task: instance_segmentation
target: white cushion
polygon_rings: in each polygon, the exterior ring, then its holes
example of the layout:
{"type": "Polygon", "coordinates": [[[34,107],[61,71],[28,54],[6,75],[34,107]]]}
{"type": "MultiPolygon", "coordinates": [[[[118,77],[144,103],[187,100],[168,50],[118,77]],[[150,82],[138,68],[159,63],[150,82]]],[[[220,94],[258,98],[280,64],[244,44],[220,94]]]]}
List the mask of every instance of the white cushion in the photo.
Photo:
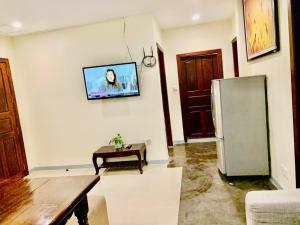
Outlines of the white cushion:
{"type": "Polygon", "coordinates": [[[249,192],[246,196],[246,209],[247,225],[265,225],[272,224],[281,225],[296,224],[300,224],[300,190],[278,190],[274,191],[257,191],[249,192]]]}
{"type": "MultiPolygon", "coordinates": [[[[107,207],[105,197],[102,196],[88,195],[88,200],[89,208],[88,219],[89,225],[109,225],[109,223],[107,211],[107,207]]],[[[73,214],[71,218],[68,220],[66,224],[69,225],[78,225],[77,218],[77,217],[73,214]]]]}

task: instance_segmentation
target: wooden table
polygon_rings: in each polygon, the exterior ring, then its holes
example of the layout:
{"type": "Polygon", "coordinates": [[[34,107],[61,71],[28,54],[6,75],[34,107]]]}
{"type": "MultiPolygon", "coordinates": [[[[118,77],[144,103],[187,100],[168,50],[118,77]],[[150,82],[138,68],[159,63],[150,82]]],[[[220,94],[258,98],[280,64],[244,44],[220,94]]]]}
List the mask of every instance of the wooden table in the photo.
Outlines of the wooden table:
{"type": "Polygon", "coordinates": [[[77,218],[80,225],[88,225],[88,220],[87,216],[88,212],[88,208],[87,193],[93,188],[100,178],[99,176],[73,176],[68,177],[39,178],[11,180],[8,182],[4,182],[0,183],[0,225],[30,225],[65,224],[72,215],[74,213],[77,218]]]}
{"type": "Polygon", "coordinates": [[[93,163],[95,168],[96,174],[97,175],[98,175],[100,168],[104,168],[117,167],[127,166],[133,163],[137,166],[141,174],[143,174],[143,168],[142,170],[143,164],[148,165],[146,158],[146,147],[144,143],[139,143],[141,144],[132,144],[131,148],[129,149],[125,148],[119,149],[117,149],[113,146],[104,146],[100,148],[95,152],[93,154],[93,163]],[[127,161],[109,162],[108,163],[107,158],[125,157],[131,156],[133,155],[137,156],[137,160],[135,161],[127,161]],[[101,158],[103,159],[103,163],[99,166],[98,167],[97,158],[101,158]],[[142,158],[143,155],[143,160],[142,158]]]}

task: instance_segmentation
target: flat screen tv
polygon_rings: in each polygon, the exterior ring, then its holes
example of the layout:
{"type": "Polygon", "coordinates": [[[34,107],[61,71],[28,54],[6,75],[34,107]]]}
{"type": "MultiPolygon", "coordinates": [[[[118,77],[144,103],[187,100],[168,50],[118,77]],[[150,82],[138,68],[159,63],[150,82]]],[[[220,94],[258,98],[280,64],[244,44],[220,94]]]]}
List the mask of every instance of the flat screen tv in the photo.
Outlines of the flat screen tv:
{"type": "Polygon", "coordinates": [[[132,61],[131,63],[127,63],[106,65],[89,67],[84,67],[83,70],[84,77],[87,96],[88,100],[102,99],[109,98],[123,97],[138,96],[140,95],[138,79],[136,63],[132,61]]]}

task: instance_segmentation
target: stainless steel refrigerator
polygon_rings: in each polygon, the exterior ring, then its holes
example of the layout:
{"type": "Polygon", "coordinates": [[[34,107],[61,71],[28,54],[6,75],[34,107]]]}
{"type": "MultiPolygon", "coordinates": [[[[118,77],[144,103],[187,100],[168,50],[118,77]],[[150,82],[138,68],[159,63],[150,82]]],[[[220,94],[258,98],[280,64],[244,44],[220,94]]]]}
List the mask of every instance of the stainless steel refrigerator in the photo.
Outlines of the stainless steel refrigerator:
{"type": "Polygon", "coordinates": [[[221,173],[227,176],[246,176],[269,175],[269,159],[268,146],[267,123],[266,85],[266,76],[253,76],[251,77],[245,77],[228,79],[212,80],[212,112],[215,129],[215,133],[217,140],[217,145],[218,167],[221,173]]]}

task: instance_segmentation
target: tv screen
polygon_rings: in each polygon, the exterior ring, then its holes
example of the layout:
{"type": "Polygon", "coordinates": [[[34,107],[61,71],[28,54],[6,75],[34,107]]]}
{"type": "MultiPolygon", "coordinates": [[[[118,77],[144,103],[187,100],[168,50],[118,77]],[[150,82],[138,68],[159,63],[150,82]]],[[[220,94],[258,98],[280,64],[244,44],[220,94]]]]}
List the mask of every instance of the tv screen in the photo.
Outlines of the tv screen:
{"type": "Polygon", "coordinates": [[[107,98],[121,97],[140,96],[136,62],[131,63],[127,63],[106,65],[90,67],[84,67],[83,70],[84,77],[87,96],[88,100],[100,99],[107,98]]]}

